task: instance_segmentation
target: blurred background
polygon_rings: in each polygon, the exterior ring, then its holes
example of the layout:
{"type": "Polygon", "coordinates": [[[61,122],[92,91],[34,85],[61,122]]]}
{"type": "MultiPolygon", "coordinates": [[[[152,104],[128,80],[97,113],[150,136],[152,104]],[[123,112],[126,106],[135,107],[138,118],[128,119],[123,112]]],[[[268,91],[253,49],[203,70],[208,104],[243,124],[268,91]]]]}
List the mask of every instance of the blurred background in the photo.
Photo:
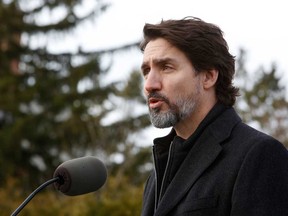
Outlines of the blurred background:
{"type": "Polygon", "coordinates": [[[274,0],[254,1],[205,0],[201,1],[187,0],[170,1],[134,0],[103,1],[81,0],[0,0],[0,215],[9,215],[22,203],[27,196],[41,184],[51,178],[56,167],[64,161],[74,158],[91,155],[96,156],[106,164],[108,171],[108,179],[104,186],[97,192],[75,197],[68,197],[59,193],[51,185],[40,193],[22,210],[21,215],[103,215],[124,216],[140,214],[143,188],[152,166],[151,149],[153,138],[166,134],[170,129],[159,130],[150,126],[147,109],[142,93],[142,80],[139,69],[143,54],[137,49],[142,36],[142,28],[145,23],[159,23],[161,19],[182,18],[186,16],[195,16],[220,26],[230,47],[230,52],[237,57],[235,83],[242,91],[235,107],[245,122],[275,137],[288,147],[288,99],[287,81],[288,32],[285,22],[288,18],[283,1],[274,0]]]}

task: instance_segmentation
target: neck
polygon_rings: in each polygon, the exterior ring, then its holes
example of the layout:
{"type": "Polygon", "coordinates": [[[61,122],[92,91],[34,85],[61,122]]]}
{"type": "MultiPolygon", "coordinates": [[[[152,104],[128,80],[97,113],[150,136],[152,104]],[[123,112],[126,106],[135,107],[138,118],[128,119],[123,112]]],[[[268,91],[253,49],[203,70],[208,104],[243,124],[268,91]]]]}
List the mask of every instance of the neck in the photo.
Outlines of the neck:
{"type": "Polygon", "coordinates": [[[178,122],[174,127],[175,130],[177,135],[185,139],[186,139],[192,135],[195,131],[199,125],[213,107],[216,103],[218,101],[214,100],[212,101],[211,101],[207,104],[206,102],[205,106],[197,107],[196,108],[190,116],[178,122]]]}

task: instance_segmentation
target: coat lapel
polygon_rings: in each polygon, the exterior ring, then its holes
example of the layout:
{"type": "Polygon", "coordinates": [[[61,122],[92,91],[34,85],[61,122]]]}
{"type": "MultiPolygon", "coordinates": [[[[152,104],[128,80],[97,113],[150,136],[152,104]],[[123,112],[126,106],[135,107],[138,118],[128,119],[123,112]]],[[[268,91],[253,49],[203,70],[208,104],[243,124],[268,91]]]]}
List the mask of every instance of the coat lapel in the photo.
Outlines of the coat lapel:
{"type": "Polygon", "coordinates": [[[222,118],[212,124],[199,138],[189,153],[184,161],[170,184],[167,189],[163,197],[159,203],[158,207],[154,215],[161,216],[165,215],[175,207],[178,203],[194,184],[203,172],[214,162],[221,151],[223,147],[219,144],[229,136],[233,127],[240,119],[238,118],[234,118],[234,121],[230,119],[225,119],[231,117],[231,112],[226,113],[226,115],[222,116],[222,118]]]}

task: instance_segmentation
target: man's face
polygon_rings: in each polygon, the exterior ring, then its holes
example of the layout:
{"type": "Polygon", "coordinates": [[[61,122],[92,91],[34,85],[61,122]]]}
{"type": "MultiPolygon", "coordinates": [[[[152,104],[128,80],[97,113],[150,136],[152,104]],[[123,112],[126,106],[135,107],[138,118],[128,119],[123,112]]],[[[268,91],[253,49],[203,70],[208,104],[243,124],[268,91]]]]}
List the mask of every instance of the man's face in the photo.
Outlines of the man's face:
{"type": "Polygon", "coordinates": [[[141,67],[144,78],[144,93],[147,98],[147,101],[149,109],[151,122],[155,127],[162,128],[174,126],[180,122],[192,116],[196,112],[201,96],[202,89],[200,83],[200,76],[195,74],[195,70],[193,66],[186,56],[180,50],[163,39],[159,38],[148,43],[144,51],[143,62],[141,67]]]}

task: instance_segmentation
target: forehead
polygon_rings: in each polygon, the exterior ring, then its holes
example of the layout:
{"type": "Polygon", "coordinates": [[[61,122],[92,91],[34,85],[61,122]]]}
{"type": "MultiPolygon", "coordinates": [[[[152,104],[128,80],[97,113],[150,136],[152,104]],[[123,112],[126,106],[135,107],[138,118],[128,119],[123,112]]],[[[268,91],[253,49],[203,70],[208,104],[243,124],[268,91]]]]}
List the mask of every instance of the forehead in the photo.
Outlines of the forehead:
{"type": "Polygon", "coordinates": [[[143,55],[143,64],[148,64],[163,59],[169,59],[176,62],[183,58],[187,60],[185,54],[180,50],[176,47],[174,46],[166,40],[161,38],[159,38],[149,42],[146,46],[143,55]]]}
{"type": "Polygon", "coordinates": [[[156,56],[161,56],[166,57],[164,56],[169,55],[169,53],[175,51],[176,49],[176,47],[175,47],[166,40],[161,38],[156,38],[158,39],[151,40],[146,46],[144,51],[144,55],[143,58],[150,58],[156,56]]]}

